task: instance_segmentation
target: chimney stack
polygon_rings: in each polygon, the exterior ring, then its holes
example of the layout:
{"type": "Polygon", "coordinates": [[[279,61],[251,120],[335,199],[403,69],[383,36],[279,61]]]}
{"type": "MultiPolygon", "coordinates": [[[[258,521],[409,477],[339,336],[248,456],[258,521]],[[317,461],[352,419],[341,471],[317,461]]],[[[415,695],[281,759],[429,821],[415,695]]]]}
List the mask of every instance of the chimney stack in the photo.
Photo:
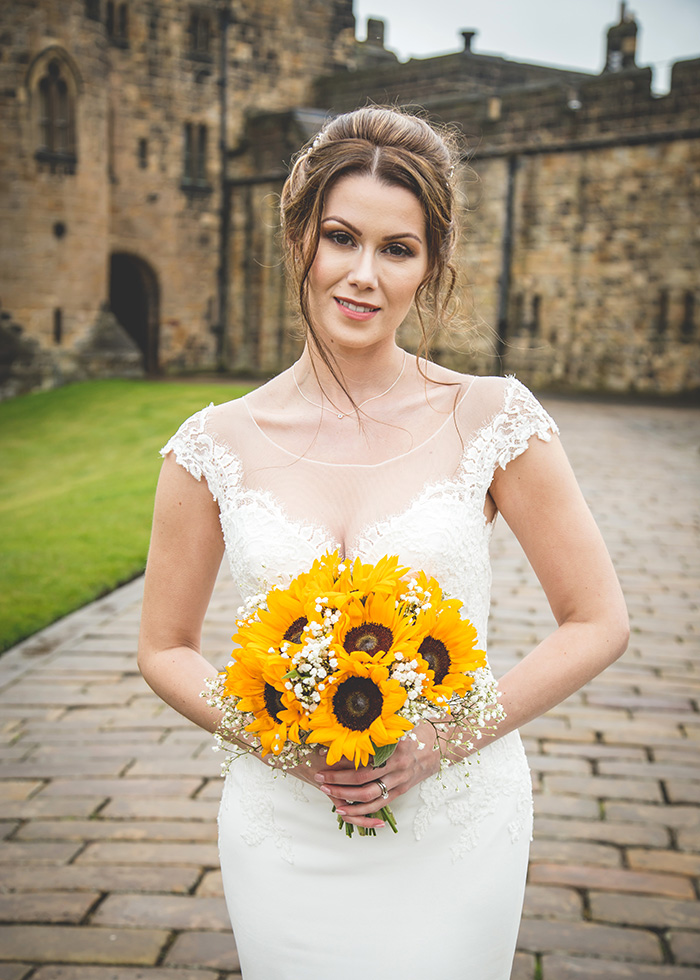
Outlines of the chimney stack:
{"type": "Polygon", "coordinates": [[[474,30],[465,30],[460,32],[463,38],[464,42],[464,53],[471,53],[471,46],[473,39],[477,34],[478,32],[474,30]]]}

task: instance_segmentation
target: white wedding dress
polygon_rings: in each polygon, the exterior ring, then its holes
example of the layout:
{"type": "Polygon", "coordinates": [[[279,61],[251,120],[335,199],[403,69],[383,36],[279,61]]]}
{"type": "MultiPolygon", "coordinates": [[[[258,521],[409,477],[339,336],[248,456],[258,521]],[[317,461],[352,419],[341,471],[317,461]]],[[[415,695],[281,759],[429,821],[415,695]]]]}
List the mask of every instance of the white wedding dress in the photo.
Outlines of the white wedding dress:
{"type": "MultiPolygon", "coordinates": [[[[373,837],[347,837],[339,830],[328,799],[310,785],[273,771],[253,756],[238,757],[225,780],[219,818],[220,855],[225,892],[245,980],[505,980],[509,979],[522,906],[532,819],[530,776],[519,736],[516,731],[486,746],[472,761],[450,767],[443,779],[428,779],[391,804],[400,830],[395,836],[387,825],[373,837]]],[[[467,386],[453,413],[410,450],[377,463],[329,462],[313,458],[313,446],[302,456],[275,442],[255,415],[256,394],[199,412],[184,423],[165,448],[198,480],[203,476],[219,506],[226,550],[233,576],[244,596],[284,585],[326,551],[333,550],[371,562],[396,553],[405,565],[428,572],[464,604],[464,613],[476,624],[482,649],[486,647],[491,578],[489,547],[492,526],[483,513],[494,472],[525,451],[532,435],[548,441],[557,426],[525,387],[514,379],[478,378],[467,386]]]]}

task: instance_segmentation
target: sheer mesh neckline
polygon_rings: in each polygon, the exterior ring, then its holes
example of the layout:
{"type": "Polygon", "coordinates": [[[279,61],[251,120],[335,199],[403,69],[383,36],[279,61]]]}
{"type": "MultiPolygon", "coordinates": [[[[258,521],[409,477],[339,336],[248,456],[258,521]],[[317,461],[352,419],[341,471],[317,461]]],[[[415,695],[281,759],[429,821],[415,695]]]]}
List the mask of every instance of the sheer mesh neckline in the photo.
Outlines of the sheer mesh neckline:
{"type": "Polygon", "coordinates": [[[250,420],[262,437],[274,448],[297,461],[303,461],[326,467],[353,469],[371,469],[380,467],[405,458],[425,447],[443,431],[449,422],[455,422],[456,414],[468,397],[477,378],[472,377],[466,390],[455,404],[450,413],[431,434],[407,451],[392,456],[374,463],[355,463],[333,462],[315,459],[305,454],[295,453],[276,442],[269,436],[255,418],[248,403],[247,395],[240,399],[250,420]]]}

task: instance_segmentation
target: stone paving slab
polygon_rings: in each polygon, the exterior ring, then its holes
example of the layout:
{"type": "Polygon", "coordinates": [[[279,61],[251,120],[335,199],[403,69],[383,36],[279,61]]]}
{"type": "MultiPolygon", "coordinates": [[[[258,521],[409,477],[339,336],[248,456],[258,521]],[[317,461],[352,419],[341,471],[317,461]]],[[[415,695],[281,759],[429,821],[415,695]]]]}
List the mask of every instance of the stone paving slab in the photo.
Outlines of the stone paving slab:
{"type": "MultiPolygon", "coordinates": [[[[616,405],[544,399],[562,429],[564,443],[616,563],[630,607],[633,634],[628,652],[601,677],[523,730],[535,787],[536,824],[522,930],[511,980],[700,980],[700,499],[700,413],[691,409],[616,405]]],[[[219,757],[210,752],[210,739],[156,699],[139,677],[135,659],[142,581],[137,580],[19,644],[0,659],[0,980],[235,980],[241,973],[225,912],[215,844],[219,757]]],[[[531,569],[502,521],[493,538],[494,584],[489,653],[496,673],[503,673],[554,625],[531,569]]],[[[228,657],[232,620],[239,601],[224,571],[217,584],[204,631],[209,655],[218,664],[228,657]]]]}

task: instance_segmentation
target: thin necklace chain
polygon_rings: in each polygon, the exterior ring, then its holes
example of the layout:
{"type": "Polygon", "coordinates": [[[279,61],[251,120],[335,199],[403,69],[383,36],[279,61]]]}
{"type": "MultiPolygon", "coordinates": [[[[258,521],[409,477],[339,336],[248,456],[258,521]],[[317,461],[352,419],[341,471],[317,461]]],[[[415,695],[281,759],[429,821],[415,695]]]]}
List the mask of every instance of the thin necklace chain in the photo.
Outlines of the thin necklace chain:
{"type": "MultiPolygon", "coordinates": [[[[295,372],[295,364],[292,367],[292,375],[295,386],[302,399],[314,407],[323,411],[332,411],[340,419],[347,417],[353,413],[345,413],[338,411],[337,407],[328,408],[324,405],[315,403],[304,394],[298,383],[295,372]]],[[[367,399],[357,405],[358,410],[362,409],[365,405],[386,395],[395,387],[403,375],[408,356],[404,350],[404,355],[400,371],[395,379],[388,388],[382,392],[367,399]]]]}

